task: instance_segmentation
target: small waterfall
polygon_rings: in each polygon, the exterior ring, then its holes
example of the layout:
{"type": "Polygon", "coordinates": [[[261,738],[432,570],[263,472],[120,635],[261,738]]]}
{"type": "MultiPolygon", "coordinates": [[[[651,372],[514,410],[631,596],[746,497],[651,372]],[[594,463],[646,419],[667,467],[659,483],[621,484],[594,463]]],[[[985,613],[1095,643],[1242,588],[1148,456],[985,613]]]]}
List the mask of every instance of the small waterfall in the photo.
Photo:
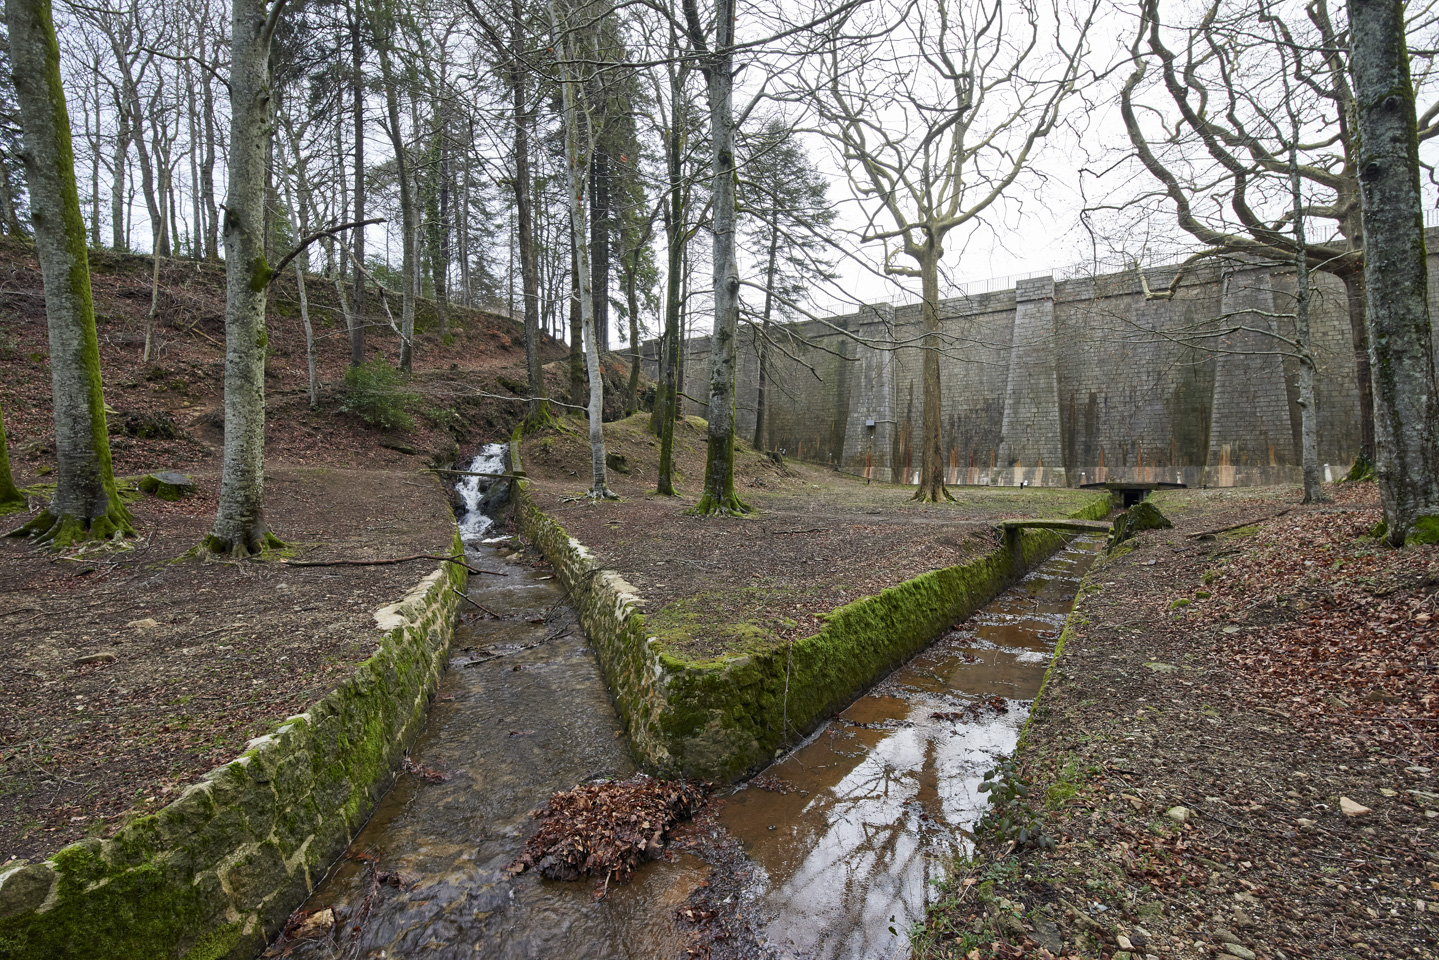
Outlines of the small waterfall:
{"type": "MultiPolygon", "coordinates": [[[[486,512],[495,508],[497,497],[502,499],[505,491],[504,481],[492,477],[480,476],[464,476],[455,487],[467,511],[459,520],[459,528],[462,539],[467,542],[481,542],[495,526],[495,521],[486,512]]],[[[499,474],[506,472],[506,464],[508,445],[504,443],[492,443],[484,446],[466,469],[482,473],[499,474]]]]}

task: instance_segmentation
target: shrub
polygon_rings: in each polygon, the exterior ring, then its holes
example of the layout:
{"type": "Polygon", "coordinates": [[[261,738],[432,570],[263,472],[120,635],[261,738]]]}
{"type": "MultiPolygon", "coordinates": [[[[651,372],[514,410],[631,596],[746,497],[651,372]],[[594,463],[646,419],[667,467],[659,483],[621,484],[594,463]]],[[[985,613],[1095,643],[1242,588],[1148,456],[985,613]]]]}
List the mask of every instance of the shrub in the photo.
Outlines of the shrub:
{"type": "Polygon", "coordinates": [[[377,358],[369,363],[347,369],[340,407],[341,411],[354,414],[369,424],[387,430],[411,430],[414,426],[414,422],[408,411],[409,405],[418,399],[417,395],[401,390],[407,378],[383,359],[377,358]]]}

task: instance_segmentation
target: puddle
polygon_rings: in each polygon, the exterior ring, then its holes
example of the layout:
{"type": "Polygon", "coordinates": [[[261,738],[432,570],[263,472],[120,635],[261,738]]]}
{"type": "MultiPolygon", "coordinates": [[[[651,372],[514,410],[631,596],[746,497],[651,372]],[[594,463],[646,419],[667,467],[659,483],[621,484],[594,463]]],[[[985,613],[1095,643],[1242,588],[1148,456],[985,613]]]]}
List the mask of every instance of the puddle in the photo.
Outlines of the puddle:
{"type": "Polygon", "coordinates": [[[983,811],[986,797],[975,789],[998,758],[1012,752],[1082,578],[1102,541],[1079,540],[876,687],[765,774],[795,786],[785,794],[754,788],[742,789],[727,801],[721,818],[759,868],[748,896],[768,928],[769,942],[795,958],[896,958],[908,956],[908,927],[922,917],[931,882],[941,879],[951,858],[966,852],[967,830],[983,811]]]}

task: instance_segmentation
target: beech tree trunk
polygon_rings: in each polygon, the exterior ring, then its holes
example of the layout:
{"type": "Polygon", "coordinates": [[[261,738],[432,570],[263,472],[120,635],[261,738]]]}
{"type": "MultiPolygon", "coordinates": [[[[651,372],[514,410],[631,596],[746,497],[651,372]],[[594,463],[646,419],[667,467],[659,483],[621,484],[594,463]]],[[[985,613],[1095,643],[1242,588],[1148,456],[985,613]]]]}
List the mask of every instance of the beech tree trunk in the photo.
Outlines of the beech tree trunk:
{"type": "Polygon", "coordinates": [[[539,275],[535,242],[530,163],[530,108],[527,102],[527,81],[524,57],[524,16],[520,0],[511,0],[510,36],[512,63],[510,74],[514,129],[514,189],[516,208],[516,227],[520,265],[527,378],[530,398],[528,416],[529,426],[537,428],[547,423],[551,418],[542,364],[539,356],[540,329],[539,275]]]}
{"type": "Polygon", "coordinates": [[[19,531],[61,548],[86,539],[102,539],[132,533],[129,514],[116,491],[107,432],[99,356],[86,247],[86,231],[79,202],[69,120],[61,80],[58,49],[49,0],[6,0],[5,8],[16,97],[20,110],[23,144],[22,156],[30,195],[35,244],[42,275],[49,339],[57,465],[55,494],[48,508],[19,531]]]}
{"type": "Polygon", "coordinates": [[[938,502],[953,498],[944,486],[944,464],[941,433],[940,322],[939,312],[938,266],[942,251],[932,236],[926,243],[919,258],[923,301],[923,386],[921,439],[921,477],[913,499],[922,502],[938,502]]]}
{"type": "MultiPolygon", "coordinates": [[[[736,191],[735,144],[733,109],[735,0],[716,0],[716,36],[713,50],[703,59],[709,103],[712,146],[712,200],[714,327],[712,331],[705,486],[700,499],[693,509],[696,514],[745,514],[751,509],[735,493],[734,472],[736,355],[740,283],[735,244],[736,191]]],[[[685,0],[693,40],[700,45],[699,25],[692,0],[685,0]]]]}
{"type": "Polygon", "coordinates": [[[609,272],[610,262],[609,239],[609,187],[608,158],[603,150],[595,150],[589,161],[590,211],[589,229],[591,282],[596,338],[602,352],[609,351],[609,272]]]}
{"type": "Polygon", "coordinates": [[[225,419],[222,480],[215,524],[202,547],[214,553],[247,556],[279,544],[266,525],[263,508],[265,403],[264,362],[267,343],[265,316],[270,269],[264,255],[265,233],[266,165],[272,133],[268,55],[272,25],[267,19],[265,0],[232,0],[230,78],[231,109],[227,195],[224,207],[223,230],[226,272],[226,304],[225,419]]]}
{"type": "Polygon", "coordinates": [[[583,242],[577,242],[571,237],[571,279],[572,295],[569,308],[569,353],[568,360],[570,387],[570,403],[579,407],[585,403],[586,367],[584,352],[583,314],[579,298],[581,287],[578,247],[583,242]]]}
{"type": "Polygon", "coordinates": [[[589,379],[588,423],[592,462],[592,487],[589,494],[596,499],[611,499],[615,497],[607,488],[606,454],[603,433],[603,385],[599,347],[597,343],[586,239],[587,213],[585,206],[586,175],[590,157],[593,152],[593,136],[588,116],[581,116],[581,106],[577,104],[575,88],[579,85],[570,74],[573,65],[568,62],[568,44],[564,42],[554,0],[549,1],[549,14],[561,55],[561,89],[566,145],[568,202],[571,219],[578,303],[586,349],[586,368],[589,379]]]}
{"type": "Polygon", "coordinates": [[[1376,470],[1390,545],[1439,542],[1439,404],[1432,333],[1427,294],[1427,269],[1422,217],[1416,112],[1405,39],[1404,9],[1401,0],[1348,0],[1359,142],[1359,166],[1364,222],[1366,310],[1374,394],[1376,470]]]}
{"type": "Polygon", "coordinates": [[[777,265],[779,230],[777,219],[772,218],[768,225],[771,231],[765,278],[765,296],[758,356],[756,403],[756,415],[753,445],[756,450],[765,449],[765,434],[768,338],[771,322],[773,302],[773,289],[777,265]]]}
{"type": "Polygon", "coordinates": [[[1356,376],[1356,388],[1359,402],[1360,454],[1364,461],[1372,465],[1376,458],[1372,369],[1365,315],[1367,299],[1363,268],[1340,276],[1345,288],[1346,306],[1350,329],[1356,376]]]}
{"type": "MultiPolygon", "coordinates": [[[[354,222],[361,223],[365,220],[366,195],[364,145],[364,62],[360,15],[357,8],[353,12],[352,63],[354,158],[354,222]]],[[[366,308],[364,269],[355,269],[352,314],[353,323],[349,330],[350,350],[350,367],[356,367],[365,364],[366,308]]],[[[365,227],[357,227],[354,232],[354,260],[362,268],[365,261],[365,227]]]]}
{"type": "Polygon", "coordinates": [[[384,85],[390,139],[395,152],[401,214],[402,250],[402,298],[400,370],[408,374],[412,370],[415,311],[415,286],[417,277],[415,247],[418,234],[414,195],[410,178],[410,167],[400,124],[396,81],[391,67],[390,52],[386,42],[380,43],[379,57],[384,85]]]}
{"type": "Polygon", "coordinates": [[[113,175],[111,195],[112,248],[117,251],[127,250],[127,243],[125,227],[126,173],[128,149],[130,137],[128,115],[123,106],[117,105],[117,130],[113,160],[113,175]]]}

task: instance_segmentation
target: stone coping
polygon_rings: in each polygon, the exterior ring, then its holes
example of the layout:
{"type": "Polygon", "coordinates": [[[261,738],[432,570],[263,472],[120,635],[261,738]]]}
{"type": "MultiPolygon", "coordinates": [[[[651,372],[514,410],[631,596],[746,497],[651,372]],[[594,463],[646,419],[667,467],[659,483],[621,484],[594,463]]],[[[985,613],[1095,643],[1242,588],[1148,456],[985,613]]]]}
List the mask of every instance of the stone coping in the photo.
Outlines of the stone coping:
{"type": "MultiPolygon", "coordinates": [[[[42,863],[14,863],[0,872],[0,958],[7,960],[157,960],[241,960],[259,953],[342,853],[390,785],[400,758],[424,724],[428,706],[447,661],[457,603],[466,583],[466,567],[444,561],[400,600],[375,611],[377,643],[374,653],[337,686],[302,713],[279,722],[273,731],[250,742],[243,755],[209,772],[164,808],[129,822],[109,839],[88,839],[67,846],[42,863]]],[[[457,531],[451,545],[452,556],[464,554],[457,531]]]]}

